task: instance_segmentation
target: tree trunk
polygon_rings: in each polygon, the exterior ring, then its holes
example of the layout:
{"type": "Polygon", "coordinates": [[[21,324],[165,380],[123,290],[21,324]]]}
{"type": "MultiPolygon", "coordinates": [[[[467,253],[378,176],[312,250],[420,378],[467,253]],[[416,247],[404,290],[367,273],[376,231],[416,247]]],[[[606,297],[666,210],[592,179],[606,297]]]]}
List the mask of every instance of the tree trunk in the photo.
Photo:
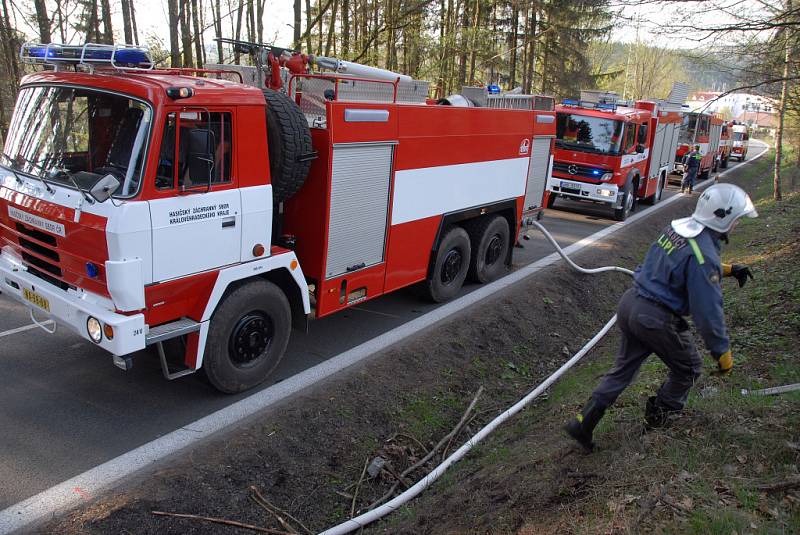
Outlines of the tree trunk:
{"type": "Polygon", "coordinates": [[[113,30],[111,18],[111,11],[110,7],[109,0],[101,0],[101,4],[103,24],[103,43],[108,44],[114,44],[113,30]]]}
{"type": "Polygon", "coordinates": [[[511,28],[510,43],[510,54],[509,77],[509,89],[512,89],[516,87],[517,53],[518,30],[519,16],[519,5],[517,0],[512,0],[511,28]]]}
{"type": "MultiPolygon", "coordinates": [[[[241,25],[244,8],[243,0],[239,0],[237,14],[235,29],[235,33],[234,40],[240,40],[241,36],[241,25]]],[[[234,47],[234,63],[239,65],[240,61],[240,53],[237,47],[234,47]]]]}
{"type": "MultiPolygon", "coordinates": [[[[781,94],[778,112],[778,125],[775,138],[775,154],[773,184],[773,198],[777,201],[782,200],[781,181],[781,172],[783,149],[782,145],[783,139],[785,114],[787,105],[788,81],[791,56],[792,31],[792,27],[785,27],[783,36],[784,40],[783,77],[781,88],[781,94]]],[[[792,0],[787,0],[785,14],[791,13],[792,7],[792,0]]]]}
{"type": "Polygon", "coordinates": [[[62,0],[56,0],[56,17],[58,21],[58,27],[59,31],[60,39],[62,43],[67,43],[67,35],[66,31],[67,27],[66,20],[64,14],[64,7],[62,4],[62,0]]]}
{"type": "Polygon", "coordinates": [[[343,0],[341,15],[342,27],[342,40],[341,57],[345,59],[348,58],[350,47],[350,0],[343,0]]]}
{"type": "Polygon", "coordinates": [[[266,0],[256,0],[256,15],[257,43],[263,43],[264,38],[263,36],[264,32],[263,19],[266,0]]]}
{"type": "Polygon", "coordinates": [[[330,56],[334,37],[335,33],[335,23],[337,14],[338,6],[338,0],[334,0],[332,10],[326,43],[325,48],[325,56],[330,56]]]}
{"type": "Polygon", "coordinates": [[[36,19],[39,31],[39,39],[41,43],[51,43],[50,21],[47,12],[45,0],[34,0],[34,4],[36,16],[36,19]]]}
{"type": "Polygon", "coordinates": [[[311,0],[305,0],[306,14],[306,28],[305,32],[306,36],[306,53],[312,53],[313,49],[312,38],[311,34],[313,28],[312,23],[312,19],[311,0]]]}
{"type": "Polygon", "coordinates": [[[130,0],[120,0],[122,12],[123,22],[124,40],[126,44],[133,43],[132,27],[131,22],[130,4],[130,0]]]}
{"type": "Polygon", "coordinates": [[[130,4],[130,16],[134,41],[134,44],[139,45],[138,32],[136,20],[135,2],[131,1],[130,4]]]}
{"type": "Polygon", "coordinates": [[[296,49],[301,46],[300,39],[302,32],[301,28],[302,18],[302,0],[294,0],[294,14],[293,37],[293,47],[296,49]]]}
{"type": "Polygon", "coordinates": [[[178,0],[168,0],[168,12],[170,39],[170,49],[171,67],[182,67],[179,43],[179,9],[178,0]]]}
{"type": "Polygon", "coordinates": [[[181,0],[181,6],[179,14],[182,45],[183,63],[183,67],[193,67],[192,41],[190,29],[190,7],[189,0],[181,0]]]}
{"type": "Polygon", "coordinates": [[[194,32],[194,39],[196,62],[198,68],[203,68],[204,62],[204,52],[201,40],[202,38],[202,32],[200,31],[200,27],[198,15],[198,4],[197,0],[191,0],[191,12],[192,24],[194,32]]]}
{"type": "Polygon", "coordinates": [[[213,21],[214,25],[218,58],[218,63],[224,63],[224,59],[223,46],[221,41],[222,35],[221,5],[221,0],[214,0],[211,4],[213,21]]]}

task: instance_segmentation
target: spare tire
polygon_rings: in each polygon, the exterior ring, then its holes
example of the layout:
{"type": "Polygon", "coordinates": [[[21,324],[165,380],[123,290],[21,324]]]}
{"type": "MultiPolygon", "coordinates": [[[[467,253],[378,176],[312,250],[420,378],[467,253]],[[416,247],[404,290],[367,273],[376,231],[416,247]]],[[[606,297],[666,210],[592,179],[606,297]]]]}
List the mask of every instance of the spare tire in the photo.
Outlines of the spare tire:
{"type": "Polygon", "coordinates": [[[266,105],[267,130],[271,180],[275,202],[282,202],[292,197],[303,185],[314,157],[310,132],[306,118],[298,106],[286,95],[270,89],[263,89],[266,105]]]}

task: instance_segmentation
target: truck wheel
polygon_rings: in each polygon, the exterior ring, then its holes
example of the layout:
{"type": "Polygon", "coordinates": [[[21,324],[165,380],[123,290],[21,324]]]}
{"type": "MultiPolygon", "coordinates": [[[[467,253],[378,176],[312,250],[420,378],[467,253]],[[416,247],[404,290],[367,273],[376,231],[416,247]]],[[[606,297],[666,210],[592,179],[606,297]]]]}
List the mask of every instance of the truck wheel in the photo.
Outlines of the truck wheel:
{"type": "Polygon", "coordinates": [[[653,195],[641,201],[649,205],[654,205],[658,203],[661,199],[663,194],[663,190],[665,186],[665,177],[663,174],[659,176],[657,187],[653,195]]]}
{"type": "Polygon", "coordinates": [[[267,104],[266,109],[269,161],[274,202],[282,202],[293,196],[303,185],[310,168],[313,151],[310,131],[305,116],[297,105],[286,95],[269,89],[264,89],[263,94],[267,104]]]}
{"type": "Polygon", "coordinates": [[[632,183],[628,181],[623,190],[624,191],[622,207],[614,210],[614,219],[618,221],[625,221],[633,210],[635,202],[632,183]]]}
{"type": "Polygon", "coordinates": [[[729,158],[723,158],[721,161],[720,167],[723,169],[729,168],[728,167],[729,158]]]}
{"type": "Polygon", "coordinates": [[[554,207],[557,195],[553,192],[549,192],[545,207],[548,209],[552,209],[554,207]]]}
{"type": "Polygon", "coordinates": [[[700,179],[698,180],[706,180],[709,178],[710,174],[710,169],[706,169],[700,173],[699,174],[698,178],[700,179]]]}
{"type": "Polygon", "coordinates": [[[277,366],[284,354],[289,338],[291,327],[291,309],[287,298],[277,286],[265,280],[255,280],[235,289],[226,296],[213,315],[211,320],[203,363],[205,374],[212,386],[224,393],[233,394],[249,389],[263,382],[277,366]]]}
{"type": "Polygon", "coordinates": [[[470,262],[470,255],[471,249],[469,236],[463,228],[456,226],[449,229],[441,239],[432,272],[426,281],[426,288],[428,297],[435,302],[443,302],[452,299],[459,291],[467,275],[470,262]]]}
{"type": "Polygon", "coordinates": [[[471,254],[468,277],[475,282],[486,283],[498,278],[507,270],[506,261],[508,256],[510,236],[508,221],[502,216],[480,218],[470,223],[466,230],[470,236],[471,254]]]}

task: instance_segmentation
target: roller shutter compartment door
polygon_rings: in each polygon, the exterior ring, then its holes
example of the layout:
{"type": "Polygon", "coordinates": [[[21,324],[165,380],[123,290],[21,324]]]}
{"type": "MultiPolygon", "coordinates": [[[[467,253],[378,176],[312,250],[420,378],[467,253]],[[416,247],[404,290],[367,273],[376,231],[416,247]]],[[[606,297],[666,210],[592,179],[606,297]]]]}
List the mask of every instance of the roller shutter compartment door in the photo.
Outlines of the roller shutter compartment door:
{"type": "Polygon", "coordinates": [[[387,226],[393,151],[393,143],[374,144],[352,144],[334,146],[333,153],[328,246],[326,264],[326,278],[332,278],[383,262],[387,226]]]}
{"type": "Polygon", "coordinates": [[[533,139],[533,144],[531,158],[527,180],[525,199],[523,209],[526,210],[541,206],[544,190],[546,186],[550,159],[550,147],[552,138],[548,137],[542,137],[533,139]]]}

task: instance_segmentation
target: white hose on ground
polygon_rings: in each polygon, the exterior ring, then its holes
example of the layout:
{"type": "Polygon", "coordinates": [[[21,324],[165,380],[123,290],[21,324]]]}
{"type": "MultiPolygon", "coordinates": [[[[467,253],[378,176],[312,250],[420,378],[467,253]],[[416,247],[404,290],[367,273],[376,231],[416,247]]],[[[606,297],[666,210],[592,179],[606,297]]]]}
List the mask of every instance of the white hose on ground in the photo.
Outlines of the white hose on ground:
{"type": "MultiPolygon", "coordinates": [[[[615,324],[617,316],[615,314],[596,335],[554,373],[511,407],[491,421],[423,478],[411,487],[385,504],[324,531],[319,535],[342,535],[359,529],[393,512],[418,495],[433,483],[453,464],[461,459],[482,440],[508,419],[515,415],[541,394],[590,351],[615,324]]],[[[546,229],[537,222],[533,222],[572,268],[582,273],[593,274],[610,271],[617,271],[632,275],[632,271],[616,266],[611,266],[588,269],[578,266],[568,257],[546,229]]]]}
{"type": "Polygon", "coordinates": [[[752,390],[742,389],[741,394],[745,396],[748,395],[772,395],[786,393],[800,390],[800,383],[792,384],[774,387],[757,390],[752,390]]]}

